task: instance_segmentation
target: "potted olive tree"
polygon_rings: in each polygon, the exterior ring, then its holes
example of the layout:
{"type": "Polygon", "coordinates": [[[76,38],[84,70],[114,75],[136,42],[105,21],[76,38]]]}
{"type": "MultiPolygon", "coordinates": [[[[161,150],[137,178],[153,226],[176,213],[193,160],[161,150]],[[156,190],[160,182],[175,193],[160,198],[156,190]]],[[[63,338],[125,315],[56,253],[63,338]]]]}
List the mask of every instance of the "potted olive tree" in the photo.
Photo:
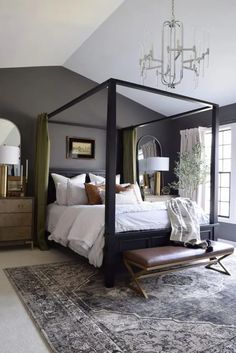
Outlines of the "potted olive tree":
{"type": "Polygon", "coordinates": [[[184,190],[186,197],[193,199],[193,196],[200,184],[205,184],[207,175],[209,173],[209,169],[204,156],[202,144],[198,143],[193,146],[192,150],[187,152],[179,153],[179,160],[175,162],[174,173],[178,179],[178,181],[175,181],[168,185],[173,189],[178,190],[184,190]]]}

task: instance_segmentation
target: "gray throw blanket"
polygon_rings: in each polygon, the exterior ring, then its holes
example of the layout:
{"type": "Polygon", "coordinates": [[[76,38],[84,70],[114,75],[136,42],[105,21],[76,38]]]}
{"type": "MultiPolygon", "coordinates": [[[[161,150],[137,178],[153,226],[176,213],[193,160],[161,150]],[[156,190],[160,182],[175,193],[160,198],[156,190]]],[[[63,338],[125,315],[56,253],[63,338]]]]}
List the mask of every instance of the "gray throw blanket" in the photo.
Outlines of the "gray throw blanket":
{"type": "Polygon", "coordinates": [[[199,247],[204,249],[208,247],[208,243],[201,240],[200,231],[200,226],[196,207],[196,203],[187,198],[177,197],[179,198],[173,198],[167,202],[167,207],[172,229],[170,240],[181,244],[185,246],[199,247]]]}

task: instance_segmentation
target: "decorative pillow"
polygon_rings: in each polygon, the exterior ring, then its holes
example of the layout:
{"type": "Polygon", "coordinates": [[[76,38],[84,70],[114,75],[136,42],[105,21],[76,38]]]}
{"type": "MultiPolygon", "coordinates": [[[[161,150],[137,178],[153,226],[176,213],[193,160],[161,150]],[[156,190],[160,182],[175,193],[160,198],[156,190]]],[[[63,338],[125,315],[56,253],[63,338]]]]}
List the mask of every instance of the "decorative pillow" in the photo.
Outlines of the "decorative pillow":
{"type": "MultiPolygon", "coordinates": [[[[106,179],[104,177],[96,175],[95,174],[89,173],[89,175],[90,181],[95,183],[96,184],[105,184],[106,179]]],[[[119,174],[117,175],[116,176],[116,184],[120,184],[120,174],[119,174]]]]}
{"type": "Polygon", "coordinates": [[[67,205],[67,183],[57,183],[56,192],[56,203],[59,205],[67,205]]]}
{"type": "MultiPolygon", "coordinates": [[[[127,191],[116,193],[116,204],[138,204],[134,189],[132,188],[127,191]]],[[[100,193],[100,194],[103,204],[105,204],[105,190],[102,190],[100,193]]]]}
{"type": "Polygon", "coordinates": [[[93,205],[102,204],[102,200],[100,192],[101,192],[101,185],[99,188],[99,186],[88,183],[84,183],[87,196],[88,202],[89,205],[93,205]]]}
{"type": "Polygon", "coordinates": [[[72,182],[77,184],[81,184],[85,183],[86,175],[87,174],[81,174],[71,178],[68,178],[64,176],[58,174],[52,173],[51,174],[51,175],[54,181],[55,185],[56,188],[57,186],[57,184],[60,183],[67,183],[69,179],[72,182]]]}
{"type": "Polygon", "coordinates": [[[68,181],[70,181],[76,184],[82,184],[84,183],[86,178],[86,174],[77,175],[77,176],[70,178],[57,174],[53,173],[51,173],[52,178],[53,178],[56,190],[56,203],[59,205],[66,205],[67,203],[67,185],[68,181]],[[58,185],[61,184],[59,187],[59,192],[58,189],[58,185]],[[64,186],[64,187],[62,186],[63,184],[64,186]]]}
{"type": "Polygon", "coordinates": [[[105,184],[105,180],[106,180],[104,177],[100,176],[90,173],[89,174],[90,181],[95,183],[96,184],[105,184]]]}
{"type": "Polygon", "coordinates": [[[128,186],[134,189],[135,195],[138,203],[142,203],[143,201],[141,193],[140,188],[137,182],[134,184],[128,184],[130,183],[121,184],[122,187],[128,187],[128,186]]]}
{"type": "Polygon", "coordinates": [[[131,190],[123,192],[116,194],[116,204],[138,204],[134,189],[131,189],[131,190]]]}
{"type": "Polygon", "coordinates": [[[71,181],[69,180],[67,184],[67,205],[83,205],[88,204],[88,200],[84,184],[75,184],[71,181]]]}

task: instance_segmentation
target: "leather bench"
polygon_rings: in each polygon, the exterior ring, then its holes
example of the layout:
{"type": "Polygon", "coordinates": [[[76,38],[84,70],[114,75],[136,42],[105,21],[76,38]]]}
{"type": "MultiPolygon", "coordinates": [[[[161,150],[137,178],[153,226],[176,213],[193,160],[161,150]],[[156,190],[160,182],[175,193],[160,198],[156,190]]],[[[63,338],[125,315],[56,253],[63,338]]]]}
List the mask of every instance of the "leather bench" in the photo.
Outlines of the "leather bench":
{"type": "Polygon", "coordinates": [[[213,248],[213,251],[207,253],[205,249],[194,249],[176,245],[142,249],[125,251],[123,254],[124,263],[132,278],[131,287],[146,298],[148,298],[147,294],[140,284],[139,279],[144,277],[176,271],[195,266],[203,265],[207,268],[229,275],[230,274],[221,262],[225,258],[234,252],[234,247],[228,244],[220,242],[212,241],[211,244],[213,248]],[[217,264],[221,267],[219,268],[211,267],[217,264]]]}

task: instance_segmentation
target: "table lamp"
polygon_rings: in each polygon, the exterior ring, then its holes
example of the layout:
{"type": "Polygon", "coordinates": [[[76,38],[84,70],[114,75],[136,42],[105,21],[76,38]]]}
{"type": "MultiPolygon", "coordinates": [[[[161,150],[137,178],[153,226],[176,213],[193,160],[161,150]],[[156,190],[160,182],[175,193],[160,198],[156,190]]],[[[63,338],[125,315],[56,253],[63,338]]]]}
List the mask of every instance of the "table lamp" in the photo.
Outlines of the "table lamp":
{"type": "Polygon", "coordinates": [[[11,146],[1,145],[0,148],[0,197],[6,197],[7,193],[7,181],[8,169],[8,165],[15,165],[19,164],[20,152],[20,151],[19,147],[15,146],[11,146]]]}
{"type": "Polygon", "coordinates": [[[156,195],[160,195],[161,187],[161,172],[164,171],[169,171],[169,158],[167,157],[148,157],[146,161],[147,161],[146,164],[147,172],[150,173],[154,173],[154,194],[156,195]]]}

